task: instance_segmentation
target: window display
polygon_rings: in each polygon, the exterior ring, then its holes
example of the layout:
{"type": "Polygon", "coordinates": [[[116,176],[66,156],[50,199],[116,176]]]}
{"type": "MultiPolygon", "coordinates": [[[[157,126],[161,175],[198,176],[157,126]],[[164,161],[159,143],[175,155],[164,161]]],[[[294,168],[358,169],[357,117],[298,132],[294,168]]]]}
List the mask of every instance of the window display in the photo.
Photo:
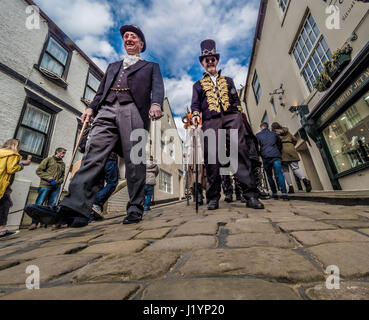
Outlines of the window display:
{"type": "Polygon", "coordinates": [[[365,95],[364,95],[344,112],[323,131],[324,136],[333,159],[338,173],[342,173],[356,167],[369,163],[369,91],[367,91],[365,95]]]}

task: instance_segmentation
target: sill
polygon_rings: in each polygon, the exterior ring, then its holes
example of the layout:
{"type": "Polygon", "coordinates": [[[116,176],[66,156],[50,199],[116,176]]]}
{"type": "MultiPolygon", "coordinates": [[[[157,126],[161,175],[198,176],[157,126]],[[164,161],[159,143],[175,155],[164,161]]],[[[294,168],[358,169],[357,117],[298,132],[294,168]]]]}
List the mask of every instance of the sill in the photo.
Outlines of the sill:
{"type": "Polygon", "coordinates": [[[19,153],[23,158],[23,159],[27,159],[27,156],[30,155],[32,156],[31,163],[35,163],[40,164],[44,158],[44,157],[27,152],[21,150],[19,153]]]}
{"type": "Polygon", "coordinates": [[[345,177],[353,174],[364,170],[369,168],[369,162],[364,164],[363,164],[357,167],[351,169],[342,173],[336,175],[336,179],[344,178],[345,177]]]}
{"type": "Polygon", "coordinates": [[[63,88],[63,89],[67,89],[68,85],[68,83],[63,79],[57,75],[55,73],[55,76],[52,72],[45,70],[47,69],[42,69],[39,65],[35,64],[34,67],[36,69],[46,78],[50,81],[59,86],[63,88]],[[44,70],[46,71],[43,71],[44,70]]]}
{"type": "Polygon", "coordinates": [[[86,98],[81,98],[80,101],[84,103],[88,108],[89,106],[92,101],[88,100],[84,99],[86,98]]]}

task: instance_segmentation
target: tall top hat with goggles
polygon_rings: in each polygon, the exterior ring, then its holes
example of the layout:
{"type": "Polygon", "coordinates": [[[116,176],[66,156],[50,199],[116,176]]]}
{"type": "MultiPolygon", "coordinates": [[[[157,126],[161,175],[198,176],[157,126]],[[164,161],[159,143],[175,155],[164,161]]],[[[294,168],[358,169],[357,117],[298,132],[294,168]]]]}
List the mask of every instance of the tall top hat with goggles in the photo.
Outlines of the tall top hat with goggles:
{"type": "Polygon", "coordinates": [[[214,40],[208,39],[203,41],[202,40],[200,47],[201,45],[201,56],[199,57],[200,63],[202,63],[203,59],[207,57],[214,57],[219,61],[220,56],[216,51],[216,44],[214,40]]]}

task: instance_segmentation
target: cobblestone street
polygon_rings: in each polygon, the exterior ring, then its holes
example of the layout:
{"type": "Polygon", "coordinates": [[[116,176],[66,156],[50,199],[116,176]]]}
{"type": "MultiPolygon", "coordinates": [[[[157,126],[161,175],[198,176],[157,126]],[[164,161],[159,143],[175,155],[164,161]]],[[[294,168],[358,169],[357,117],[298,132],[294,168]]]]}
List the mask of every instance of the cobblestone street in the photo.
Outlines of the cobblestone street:
{"type": "Polygon", "coordinates": [[[337,206],[303,201],[286,202],[270,200],[264,202],[267,209],[258,211],[245,208],[244,204],[239,203],[227,204],[221,201],[219,211],[207,211],[203,206],[197,216],[192,205],[188,208],[185,202],[155,208],[144,216],[144,221],[137,225],[125,226],[121,224],[123,218],[111,216],[104,221],[95,223],[81,229],[65,229],[52,232],[50,228],[33,231],[23,230],[16,234],[0,241],[0,299],[147,299],[151,300],[194,299],[216,300],[281,299],[369,299],[369,208],[337,206]],[[332,265],[339,267],[342,282],[339,290],[326,290],[326,268],[332,265]],[[28,276],[25,269],[31,265],[37,266],[40,271],[41,290],[27,290],[25,282],[28,276]]]}

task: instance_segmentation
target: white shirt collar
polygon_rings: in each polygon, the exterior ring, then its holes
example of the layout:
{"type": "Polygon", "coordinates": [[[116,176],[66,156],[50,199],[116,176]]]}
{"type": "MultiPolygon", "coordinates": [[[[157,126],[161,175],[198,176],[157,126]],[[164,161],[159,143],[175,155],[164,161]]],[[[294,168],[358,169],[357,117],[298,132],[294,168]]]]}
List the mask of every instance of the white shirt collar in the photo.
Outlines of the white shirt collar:
{"type": "Polygon", "coordinates": [[[144,59],[139,55],[129,55],[127,54],[121,57],[123,61],[123,65],[124,69],[125,69],[137,63],[139,61],[144,59]]]}

